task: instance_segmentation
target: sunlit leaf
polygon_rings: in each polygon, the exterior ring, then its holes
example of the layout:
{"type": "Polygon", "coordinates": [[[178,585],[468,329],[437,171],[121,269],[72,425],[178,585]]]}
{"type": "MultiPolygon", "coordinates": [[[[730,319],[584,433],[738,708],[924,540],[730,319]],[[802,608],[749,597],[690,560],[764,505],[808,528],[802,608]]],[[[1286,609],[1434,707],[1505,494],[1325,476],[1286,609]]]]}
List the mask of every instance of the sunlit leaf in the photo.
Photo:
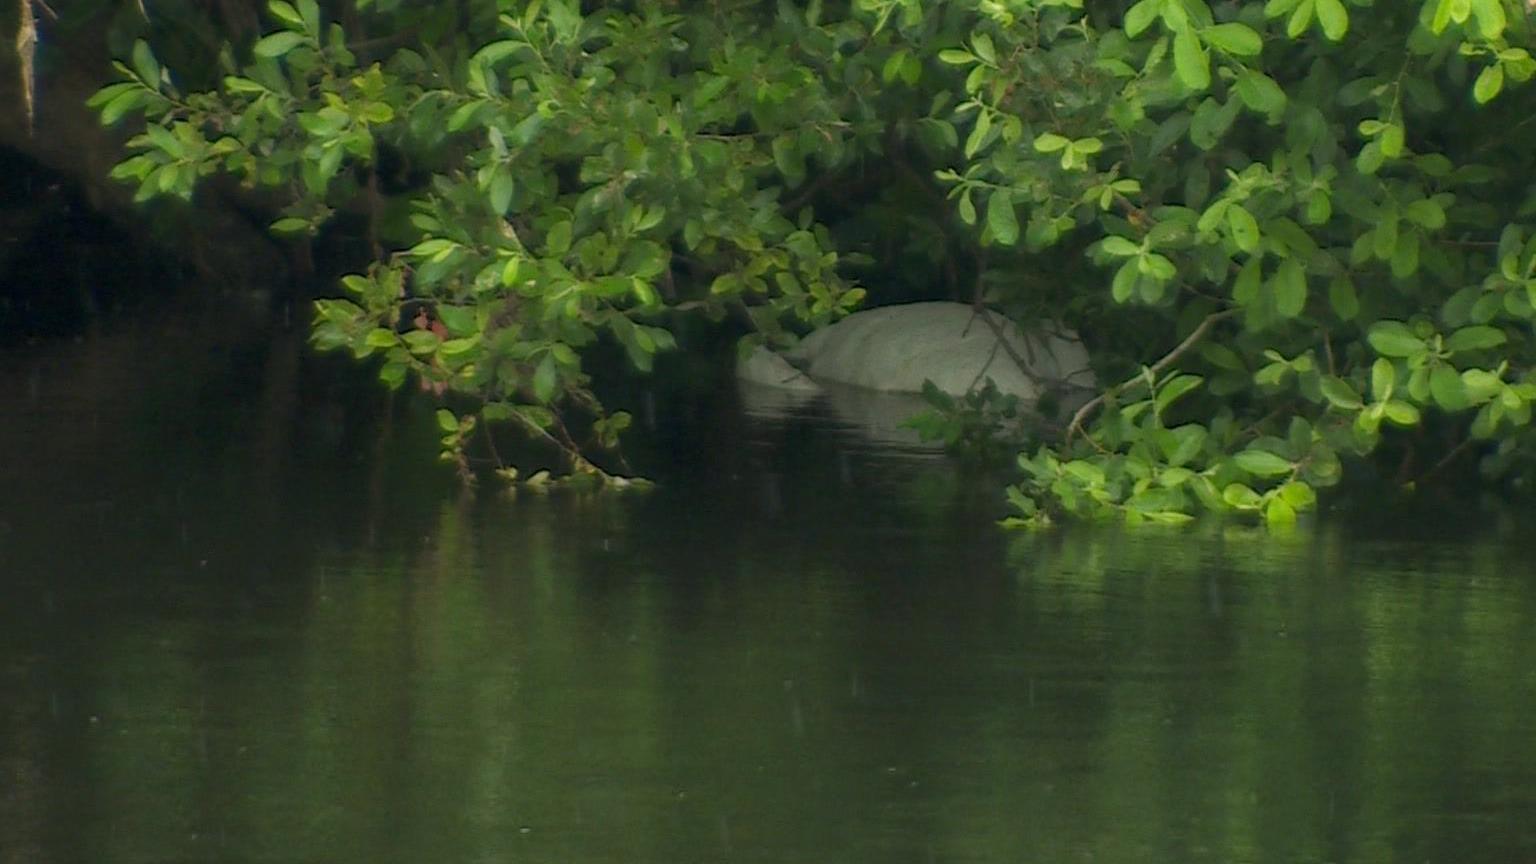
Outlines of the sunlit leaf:
{"type": "Polygon", "coordinates": [[[1226,210],[1228,224],[1233,240],[1240,250],[1250,253],[1254,252],[1258,247],[1260,236],[1258,223],[1245,207],[1240,204],[1234,204],[1226,210]]]}
{"type": "Polygon", "coordinates": [[[1244,24],[1238,23],[1222,23],[1205,29],[1200,33],[1208,45],[1232,54],[1245,57],[1259,54],[1263,46],[1262,39],[1256,31],[1244,24]]]}
{"type": "Polygon", "coordinates": [[[1189,89],[1198,92],[1207,89],[1211,83],[1210,58],[1194,29],[1186,28],[1174,37],[1174,55],[1176,72],[1180,81],[1189,89]]]}
{"type": "Polygon", "coordinates": [[[1371,326],[1367,333],[1367,340],[1376,351],[1385,357],[1409,357],[1425,351],[1425,342],[1413,333],[1406,324],[1398,321],[1381,321],[1371,326]]]}
{"type": "Polygon", "coordinates": [[[1233,458],[1235,463],[1245,471],[1256,476],[1265,477],[1279,476],[1291,473],[1295,466],[1288,460],[1276,454],[1263,450],[1250,448],[1236,454],[1233,458]]]}
{"type": "Polygon", "coordinates": [[[1349,27],[1349,15],[1342,0],[1315,0],[1315,12],[1319,22],[1326,36],[1329,40],[1337,42],[1343,39],[1349,27]]]}
{"type": "Polygon", "coordinates": [[[1349,383],[1336,376],[1329,375],[1322,378],[1320,382],[1320,388],[1323,395],[1332,405],[1347,410],[1355,410],[1361,408],[1363,403],[1359,395],[1349,383]]]}
{"type": "Polygon", "coordinates": [[[1460,374],[1454,369],[1446,365],[1440,365],[1431,370],[1429,382],[1430,391],[1436,404],[1443,410],[1450,412],[1461,411],[1470,406],[1470,400],[1464,383],[1460,374]]]}
{"type": "Polygon", "coordinates": [[[302,34],[291,31],[280,31],[259,39],[252,48],[253,53],[258,57],[265,58],[277,58],[283,56],[306,41],[306,37],[302,34]]]}
{"type": "Polygon", "coordinates": [[[1394,390],[1396,379],[1396,369],[1392,362],[1384,358],[1378,358],[1372,365],[1371,373],[1372,395],[1376,401],[1385,401],[1390,398],[1394,390]]]}
{"type": "Polygon", "coordinates": [[[1504,68],[1499,63],[1485,67],[1480,73],[1474,83],[1473,92],[1474,97],[1479,104],[1490,102],[1499,94],[1504,84],[1504,68]]]}
{"type": "Polygon", "coordinates": [[[1508,338],[1503,330],[1491,326],[1478,325],[1460,328],[1447,337],[1445,345],[1448,350],[1455,353],[1489,349],[1505,344],[1508,338]]]}

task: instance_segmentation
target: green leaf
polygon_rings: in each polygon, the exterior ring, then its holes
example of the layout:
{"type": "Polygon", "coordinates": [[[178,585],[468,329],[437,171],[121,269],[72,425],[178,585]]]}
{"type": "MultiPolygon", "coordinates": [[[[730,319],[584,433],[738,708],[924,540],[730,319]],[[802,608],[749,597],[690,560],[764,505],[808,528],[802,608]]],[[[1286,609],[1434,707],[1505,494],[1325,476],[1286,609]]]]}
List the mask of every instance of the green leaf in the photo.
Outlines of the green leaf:
{"type": "Polygon", "coordinates": [[[964,145],[963,151],[967,158],[974,156],[987,141],[988,134],[991,130],[992,116],[990,112],[984,109],[977,116],[975,124],[964,145]]]}
{"type": "Polygon", "coordinates": [[[403,384],[407,374],[408,368],[404,362],[387,362],[379,369],[379,378],[390,390],[398,390],[403,384]]]}
{"type": "Polygon", "coordinates": [[[132,92],[143,92],[141,85],[135,81],[119,82],[107,85],[94,93],[85,103],[88,108],[98,109],[122,95],[132,92]]]}
{"type": "Polygon", "coordinates": [[[1210,96],[1201,102],[1190,119],[1189,136],[1192,143],[1204,150],[1209,150],[1215,147],[1230,127],[1237,114],[1236,100],[1224,104],[1210,96]]]}
{"type": "Polygon", "coordinates": [[[795,137],[790,135],[780,135],[772,141],[771,150],[775,165],[781,174],[791,186],[798,186],[805,178],[806,171],[804,153],[800,151],[795,137]]]}
{"type": "Polygon", "coordinates": [[[297,8],[301,15],[305,29],[310,35],[318,38],[321,34],[321,24],[320,11],[316,0],[297,0],[297,8]]]}
{"type": "Polygon", "coordinates": [[[1139,270],[1144,274],[1150,276],[1160,283],[1169,281],[1175,276],[1177,271],[1175,265],[1167,257],[1153,252],[1139,257],[1138,263],[1139,270]]]}
{"type": "Polygon", "coordinates": [[[1314,0],[1300,0],[1288,20],[1286,32],[1288,37],[1294,40],[1301,36],[1310,25],[1315,7],[1314,0]]]}
{"type": "Polygon", "coordinates": [[[1284,317],[1292,318],[1301,314],[1305,307],[1308,293],[1307,279],[1303,267],[1293,258],[1287,258],[1280,264],[1273,281],[1274,297],[1277,311],[1284,317]]]}
{"type": "Polygon", "coordinates": [[[1134,39],[1147,30],[1151,23],[1157,19],[1161,10],[1162,0],[1140,0],[1126,12],[1124,20],[1124,30],[1127,37],[1134,39]]]}
{"type": "Polygon", "coordinates": [[[149,46],[143,39],[135,41],[132,51],[132,59],[134,70],[146,85],[153,90],[158,90],[161,76],[161,69],[149,46]]]}
{"type": "Polygon", "coordinates": [[[563,256],[569,251],[572,241],[572,223],[568,220],[562,220],[552,225],[546,237],[546,249],[551,256],[563,256]]]}
{"type": "Polygon", "coordinates": [[[1407,402],[1399,400],[1393,400],[1383,405],[1383,412],[1386,419],[1397,425],[1405,427],[1413,427],[1420,423],[1421,416],[1418,408],[1407,402]]]}
{"type": "MultiPolygon", "coordinates": [[[[1430,28],[1433,33],[1438,34],[1442,33],[1452,20],[1454,9],[1458,0],[1438,0],[1435,10],[1431,18],[1430,28]]],[[[1467,0],[1461,0],[1464,4],[1467,0]]]]}
{"type": "Polygon", "coordinates": [[[475,309],[471,307],[440,304],[436,310],[437,315],[452,336],[466,336],[476,333],[479,329],[478,317],[475,309]]]}
{"type": "Polygon", "coordinates": [[[1372,394],[1375,400],[1379,402],[1387,401],[1391,396],[1395,388],[1396,374],[1395,366],[1391,361],[1384,358],[1379,358],[1372,364],[1371,375],[1372,394]]]}
{"type": "Polygon", "coordinates": [[[1239,23],[1224,23],[1203,29],[1201,34],[1206,43],[1218,49],[1234,55],[1247,57],[1257,55],[1262,51],[1263,43],[1258,33],[1246,25],[1239,23]]]}
{"type": "Polygon", "coordinates": [[[131,91],[123,92],[101,107],[101,126],[112,126],[128,112],[142,107],[158,96],[137,85],[133,85],[131,91]]]}
{"type": "Polygon", "coordinates": [[[1291,12],[1298,4],[1301,0],[1267,0],[1263,12],[1264,16],[1271,19],[1285,16],[1291,12]]]}
{"type": "Polygon", "coordinates": [[[403,338],[409,351],[416,355],[426,355],[435,353],[441,343],[436,334],[428,330],[414,330],[404,334],[403,338]]]}
{"type": "Polygon", "coordinates": [[[938,57],[941,62],[952,65],[969,65],[977,62],[977,58],[969,52],[961,49],[945,49],[938,52],[938,57]]]}
{"type": "Polygon", "coordinates": [[[187,150],[187,143],[165,128],[156,124],[149,124],[144,131],[146,135],[154,145],[174,159],[179,159],[185,157],[187,150]]]}
{"type": "Polygon", "coordinates": [[[256,94],[270,92],[265,86],[251,79],[237,76],[226,76],[223,80],[224,89],[229,93],[256,94]]]}
{"type": "Polygon", "coordinates": [[[1398,237],[1394,251],[1390,261],[1390,268],[1393,276],[1399,279],[1405,279],[1418,271],[1420,246],[1418,236],[1412,232],[1403,232],[1398,237]]]}
{"type": "Polygon", "coordinates": [[[1257,256],[1249,258],[1240,271],[1233,284],[1232,293],[1233,299],[1241,306],[1248,308],[1252,307],[1260,298],[1260,289],[1262,285],[1262,270],[1261,259],[1257,256]]]}
{"type": "Polygon", "coordinates": [[[1400,227],[1399,221],[1395,213],[1390,213],[1380,218],[1371,234],[1373,251],[1376,258],[1382,260],[1389,260],[1397,249],[1400,227]]]}
{"type": "Polygon", "coordinates": [[[1504,384],[1498,373],[1480,369],[1468,369],[1462,373],[1463,383],[1470,399],[1476,402],[1486,402],[1503,392],[1504,384]]]}
{"type": "Polygon", "coordinates": [[[1124,263],[1117,271],[1112,281],[1112,298],[1118,303],[1127,303],[1133,295],[1139,278],[1138,262],[1134,257],[1124,263]]]}
{"type": "Polygon", "coordinates": [[[1208,438],[1208,433],[1204,427],[1196,422],[1169,429],[1163,430],[1158,442],[1170,466],[1182,466],[1194,459],[1203,449],[1208,438]]]}
{"type": "Polygon", "coordinates": [[[1455,412],[1463,410],[1470,406],[1471,402],[1461,375],[1454,369],[1446,365],[1438,365],[1431,371],[1429,384],[1431,393],[1436,404],[1444,411],[1455,412]]]}
{"type": "Polygon", "coordinates": [[[1387,158],[1398,158],[1403,154],[1405,143],[1405,129],[1400,123],[1393,123],[1385,126],[1382,131],[1378,142],[1383,156],[1387,158]]]}
{"type": "Polygon", "coordinates": [[[446,360],[461,356],[469,353],[481,344],[481,338],[479,333],[466,337],[451,339],[444,341],[439,351],[439,355],[446,360]]]}
{"type": "Polygon", "coordinates": [[[1311,485],[1302,481],[1290,481],[1280,487],[1277,494],[1298,512],[1310,509],[1316,504],[1317,496],[1311,485]]]}
{"type": "Polygon", "coordinates": [[[1370,141],[1361,148],[1356,160],[1356,166],[1361,174],[1372,175],[1381,167],[1385,160],[1385,156],[1378,141],[1370,141]]]}
{"type": "Polygon", "coordinates": [[[1503,33],[1507,25],[1507,19],[1503,6],[1502,0],[1471,0],[1472,12],[1476,19],[1478,31],[1483,38],[1491,41],[1499,38],[1503,33]]]}
{"type": "Polygon", "coordinates": [[[1095,137],[1085,137],[1072,142],[1071,147],[1073,152],[1080,155],[1092,155],[1103,151],[1104,147],[1103,141],[1099,138],[1095,137]]]}
{"type": "Polygon", "coordinates": [[[1160,386],[1154,401],[1156,409],[1159,414],[1165,411],[1177,400],[1200,386],[1204,380],[1202,376],[1190,374],[1180,374],[1160,386]]]}
{"type": "Polygon", "coordinates": [[[435,258],[445,252],[456,248],[457,244],[450,240],[443,238],[429,238],[422,241],[407,251],[408,255],[425,258],[435,258]]]}
{"type": "Polygon", "coordinates": [[[1410,202],[1404,209],[1404,216],[1410,221],[1428,230],[1438,230],[1446,225],[1446,217],[1444,209],[1433,199],[1426,198],[1410,202]]]}
{"type": "Polygon", "coordinates": [[[962,194],[959,201],[958,209],[958,213],[962,220],[967,225],[974,225],[977,220],[977,212],[971,195],[971,191],[968,187],[962,194]]]}
{"type": "Polygon", "coordinates": [[[511,287],[517,284],[519,280],[521,265],[520,259],[516,257],[509,257],[503,266],[501,277],[501,284],[505,287],[511,287]]]}
{"type": "Polygon", "coordinates": [[[1176,74],[1185,87],[1196,92],[1204,91],[1210,86],[1211,78],[1209,56],[1195,31],[1191,28],[1185,28],[1174,37],[1174,57],[1176,74]]]}
{"type": "Polygon", "coordinates": [[[283,56],[299,45],[306,41],[306,36],[292,31],[280,31],[261,38],[252,48],[253,53],[260,58],[278,58],[283,56]]]}
{"type": "Polygon", "coordinates": [[[1330,282],[1329,295],[1330,303],[1335,313],[1341,320],[1348,321],[1352,320],[1359,314],[1359,303],[1353,283],[1347,276],[1339,275],[1330,282]]]}
{"type": "Polygon", "coordinates": [[[983,32],[973,34],[972,46],[977,57],[988,65],[996,65],[996,52],[992,41],[989,35],[983,32]]]}
{"type": "Polygon", "coordinates": [[[436,420],[440,431],[447,433],[455,433],[459,431],[460,425],[459,418],[451,411],[447,409],[438,409],[435,414],[436,420]]]}
{"type": "Polygon", "coordinates": [[[1363,406],[1363,401],[1350,384],[1341,378],[1331,375],[1326,375],[1319,381],[1322,395],[1334,406],[1346,410],[1357,410],[1363,406]]]}
{"type": "Polygon", "coordinates": [[[1101,245],[1104,251],[1108,254],[1120,257],[1127,257],[1140,255],[1141,247],[1129,239],[1118,235],[1111,235],[1104,238],[1101,245]]]}
{"type": "Polygon", "coordinates": [[[1243,484],[1233,483],[1225,487],[1222,493],[1222,499],[1231,507],[1241,510],[1256,510],[1262,505],[1262,497],[1251,488],[1243,484]]]}
{"type": "Polygon", "coordinates": [[[1341,41],[1347,32],[1349,25],[1349,15],[1341,0],[1316,0],[1315,11],[1324,33],[1329,40],[1336,42],[1341,41]]]}
{"type": "Polygon", "coordinates": [[[1473,94],[1477,103],[1484,104],[1495,98],[1503,88],[1504,80],[1504,70],[1502,65],[1497,63],[1483,69],[1474,83],[1473,94]]]}
{"type": "Polygon", "coordinates": [[[1297,517],[1295,508],[1282,497],[1277,496],[1270,499],[1265,509],[1265,523],[1270,526],[1287,526],[1295,523],[1297,517]]]}
{"type": "Polygon", "coordinates": [[[303,18],[293,5],[283,0],[269,0],[268,9],[273,16],[283,23],[301,29],[304,25],[303,18]]]}
{"type": "Polygon", "coordinates": [[[1101,467],[1089,461],[1078,459],[1064,464],[1063,469],[1066,474],[1074,478],[1086,486],[1102,486],[1106,481],[1106,475],[1101,467]]]}
{"type": "Polygon", "coordinates": [[[364,339],[364,344],[371,348],[392,348],[400,343],[400,336],[392,330],[381,328],[374,328],[367,333],[364,339]]]}
{"type": "Polygon", "coordinates": [[[1287,100],[1285,92],[1274,79],[1261,72],[1241,67],[1238,72],[1236,87],[1237,94],[1244,104],[1255,111],[1273,116],[1284,110],[1287,100]]]}
{"type": "Polygon", "coordinates": [[[1019,225],[1014,207],[1011,191],[1005,188],[996,188],[989,196],[987,208],[987,225],[995,239],[1004,246],[1012,246],[1017,242],[1019,235],[1019,225]]]}
{"type": "Polygon", "coordinates": [[[1226,213],[1228,225],[1235,243],[1242,252],[1253,253],[1258,247],[1260,239],[1259,227],[1255,219],[1243,205],[1235,203],[1228,208],[1226,213]]]}
{"type": "Polygon", "coordinates": [[[1489,349],[1505,344],[1507,337],[1503,331],[1495,327],[1484,325],[1476,325],[1462,328],[1454,332],[1446,339],[1445,347],[1453,353],[1489,349]]]}
{"type": "Polygon", "coordinates": [[[1270,477],[1290,474],[1294,469],[1294,465],[1288,460],[1271,452],[1254,448],[1250,448],[1234,455],[1234,462],[1243,470],[1258,477],[1270,477]]]}
{"type": "Polygon", "coordinates": [[[1368,343],[1380,354],[1386,357],[1406,358],[1422,353],[1426,350],[1424,341],[1413,334],[1407,325],[1401,321],[1378,321],[1367,332],[1368,343]]]}
{"type": "Polygon", "coordinates": [[[445,125],[446,130],[450,132],[460,131],[470,124],[478,115],[481,110],[489,104],[489,100],[479,99],[473,99],[459,106],[448,118],[445,125]]]}
{"type": "Polygon", "coordinates": [[[506,213],[511,201],[514,190],[514,181],[510,169],[506,166],[500,166],[494,174],[489,191],[489,199],[492,210],[498,216],[506,213]]]}
{"type": "Polygon", "coordinates": [[[535,396],[539,401],[546,404],[552,401],[556,393],[558,385],[558,370],[555,358],[552,353],[546,353],[537,366],[533,378],[533,388],[535,396]]]}
{"type": "Polygon", "coordinates": [[[1061,150],[1070,146],[1071,140],[1058,134],[1046,132],[1036,137],[1033,143],[1033,148],[1038,152],[1047,154],[1061,150]]]}

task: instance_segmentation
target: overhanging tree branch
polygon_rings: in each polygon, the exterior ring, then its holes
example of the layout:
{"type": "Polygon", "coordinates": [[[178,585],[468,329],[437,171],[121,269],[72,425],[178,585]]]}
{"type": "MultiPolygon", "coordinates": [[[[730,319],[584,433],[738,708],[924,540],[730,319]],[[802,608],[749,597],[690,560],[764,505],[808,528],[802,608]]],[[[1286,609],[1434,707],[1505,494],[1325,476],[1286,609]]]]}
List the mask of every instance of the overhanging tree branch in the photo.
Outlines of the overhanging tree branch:
{"type": "Polygon", "coordinates": [[[1155,377],[1200,342],[1214,325],[1222,320],[1235,316],[1240,310],[1233,308],[1213,313],[1202,320],[1198,326],[1175,347],[1145,370],[1129,378],[1120,384],[1107,389],[1078,409],[1067,426],[1066,443],[1070,444],[1074,435],[1082,431],[1082,424],[1111,397],[1137,385],[1145,385],[1148,379],[1155,377]]]}

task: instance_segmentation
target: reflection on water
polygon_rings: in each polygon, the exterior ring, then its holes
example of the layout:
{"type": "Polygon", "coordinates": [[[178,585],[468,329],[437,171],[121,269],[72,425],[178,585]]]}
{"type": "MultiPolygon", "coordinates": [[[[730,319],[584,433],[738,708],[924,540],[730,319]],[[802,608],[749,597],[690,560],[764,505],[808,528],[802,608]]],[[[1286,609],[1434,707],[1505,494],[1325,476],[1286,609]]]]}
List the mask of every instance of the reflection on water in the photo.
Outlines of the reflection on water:
{"type": "MultiPolygon", "coordinates": [[[[0,502],[0,862],[325,861],[675,862],[1528,861],[1536,851],[1536,586],[1521,536],[1486,527],[1464,540],[1442,523],[1416,523],[1406,535],[1334,524],[1284,537],[1234,527],[1178,532],[1079,528],[1017,539],[997,534],[991,488],[932,457],[863,444],[822,407],[763,419],[745,416],[726,398],[693,406],[691,421],[636,444],[664,486],[654,495],[613,499],[462,494],[420,454],[434,436],[428,411],[400,411],[378,442],[331,431],[302,367],[256,357],[238,386],[156,386],[133,345],[97,368],[84,347],[41,366],[15,361],[6,387],[43,368],[39,400],[5,410],[0,502]]],[[[661,399],[663,418],[691,415],[661,399]]]]}

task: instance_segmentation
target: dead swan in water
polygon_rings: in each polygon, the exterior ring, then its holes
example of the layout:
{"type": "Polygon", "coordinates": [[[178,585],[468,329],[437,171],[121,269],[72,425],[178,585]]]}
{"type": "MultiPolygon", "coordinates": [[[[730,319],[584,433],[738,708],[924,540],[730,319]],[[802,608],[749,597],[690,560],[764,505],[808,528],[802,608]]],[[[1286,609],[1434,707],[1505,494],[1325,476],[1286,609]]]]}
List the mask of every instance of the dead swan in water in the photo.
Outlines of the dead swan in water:
{"type": "Polygon", "coordinates": [[[1073,332],[1046,322],[1023,332],[1011,321],[997,313],[954,302],[925,302],[876,308],[858,312],[813,333],[782,355],[760,347],[737,365],[737,376],[743,380],[806,393],[820,391],[819,381],[893,393],[921,393],[925,379],[950,395],[960,396],[991,378],[1000,393],[1015,396],[1032,407],[1043,394],[1055,392],[1061,406],[1069,410],[1087,399],[1096,387],[1086,350],[1073,332]],[[979,316],[990,315],[991,325],[979,316]]]}

